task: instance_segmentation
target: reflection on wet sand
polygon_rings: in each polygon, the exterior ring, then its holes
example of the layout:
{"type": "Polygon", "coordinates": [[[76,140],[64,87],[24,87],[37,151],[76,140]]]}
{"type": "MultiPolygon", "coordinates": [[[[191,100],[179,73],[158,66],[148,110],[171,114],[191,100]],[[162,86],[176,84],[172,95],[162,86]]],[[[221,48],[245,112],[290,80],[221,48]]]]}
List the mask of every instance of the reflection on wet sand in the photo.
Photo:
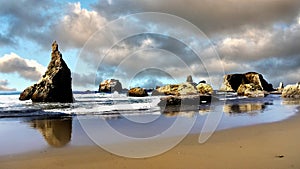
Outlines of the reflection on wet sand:
{"type": "Polygon", "coordinates": [[[265,108],[266,108],[266,104],[264,103],[241,103],[239,104],[225,104],[223,110],[224,113],[232,114],[247,113],[253,115],[260,113],[262,113],[265,108]]]}
{"type": "Polygon", "coordinates": [[[198,114],[203,115],[207,114],[211,109],[210,108],[210,104],[206,104],[208,105],[198,106],[182,106],[174,105],[166,106],[166,107],[162,109],[162,114],[163,114],[168,117],[179,116],[189,117],[193,117],[198,114]]]}
{"type": "Polygon", "coordinates": [[[282,104],[289,105],[300,105],[300,99],[283,99],[282,104]]]}
{"type": "Polygon", "coordinates": [[[64,117],[66,118],[58,119],[35,119],[30,121],[30,125],[34,128],[39,130],[44,137],[44,138],[50,146],[57,147],[62,147],[69,143],[71,139],[72,129],[72,118],[70,117],[64,117]]]}

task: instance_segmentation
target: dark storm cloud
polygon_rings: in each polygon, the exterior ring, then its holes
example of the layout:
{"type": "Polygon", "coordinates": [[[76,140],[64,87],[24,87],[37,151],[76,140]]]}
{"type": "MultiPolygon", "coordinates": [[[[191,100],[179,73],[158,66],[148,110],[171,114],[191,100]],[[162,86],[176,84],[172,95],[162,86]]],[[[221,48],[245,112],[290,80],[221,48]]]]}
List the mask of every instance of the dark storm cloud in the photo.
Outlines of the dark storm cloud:
{"type": "Polygon", "coordinates": [[[100,0],[97,5],[94,5],[94,9],[105,14],[107,16],[116,16],[116,13],[120,15],[139,12],[160,12],[173,14],[188,20],[194,24],[206,33],[213,34],[216,32],[233,32],[237,30],[237,28],[243,28],[243,26],[253,26],[264,27],[276,22],[283,22],[290,23],[299,13],[300,5],[300,1],[292,0],[254,0],[250,1],[230,0],[217,0],[213,1],[205,0],[145,0],[138,1],[128,0],[113,0],[110,5],[106,1],[100,0]]]}
{"type": "Polygon", "coordinates": [[[300,55],[296,55],[298,56],[292,56],[280,59],[278,58],[270,58],[263,60],[258,61],[255,63],[253,63],[255,69],[260,72],[264,72],[269,81],[276,87],[277,87],[280,82],[284,82],[286,84],[292,84],[300,81],[300,75],[299,77],[300,69],[300,65],[299,67],[300,61],[300,55]]]}
{"type": "Polygon", "coordinates": [[[56,17],[60,17],[59,13],[55,13],[53,16],[53,9],[60,5],[57,3],[53,7],[53,2],[49,0],[38,1],[34,0],[26,0],[22,1],[16,0],[11,0],[9,1],[2,1],[0,7],[0,18],[4,20],[7,27],[5,28],[6,36],[10,38],[6,40],[13,42],[17,38],[27,38],[34,41],[38,41],[39,43],[43,43],[43,42],[47,36],[46,31],[50,25],[52,20],[56,18],[56,17]]]}
{"type": "MultiPolygon", "coordinates": [[[[188,50],[189,44],[183,44],[179,41],[170,37],[154,36],[136,36],[117,43],[110,51],[109,56],[100,64],[101,68],[97,67],[99,59],[99,50],[105,50],[100,43],[95,43],[84,55],[84,60],[97,68],[96,83],[113,76],[117,68],[121,77],[125,79],[127,74],[137,74],[137,68],[143,69],[152,64],[166,72],[175,72],[177,77],[185,78],[190,70],[200,79],[209,75],[219,77],[221,72],[213,70],[223,65],[226,73],[250,71],[258,71],[263,74],[267,74],[271,81],[277,82],[278,77],[291,82],[300,80],[293,72],[299,72],[300,40],[300,0],[254,0],[250,1],[230,0],[144,0],[137,1],[129,0],[100,0],[89,9],[82,8],[79,3],[70,3],[66,5],[58,2],[27,0],[23,1],[13,0],[0,2],[0,20],[4,18],[4,25],[0,31],[0,46],[7,45],[24,45],[24,41],[28,40],[48,49],[49,44],[55,39],[61,43],[60,48],[65,49],[75,48],[79,50],[91,36],[95,32],[111,21],[125,15],[140,12],[162,12],[176,15],[189,21],[209,36],[219,53],[222,65],[216,60],[220,59],[215,57],[210,45],[204,46],[200,56],[210,58],[203,63],[194,53],[188,50]],[[123,67],[118,67],[121,61],[131,55],[123,67]],[[134,55],[132,52],[151,48],[155,50],[142,51],[134,55]],[[172,53],[177,57],[165,56],[165,51],[172,53]],[[282,71],[272,71],[266,67],[278,70],[278,66],[282,71]],[[286,72],[286,76],[281,72],[286,72]]],[[[129,24],[119,25],[110,29],[133,32],[137,29],[150,30],[156,26],[154,22],[151,27],[142,20],[137,22],[133,21],[129,24]],[[139,25],[134,28],[134,24],[139,25]]],[[[177,31],[183,39],[188,39],[191,43],[203,43],[198,39],[190,40],[192,35],[181,30],[158,22],[158,31],[167,36],[173,30],[177,31]]],[[[33,80],[38,78],[37,72],[31,75],[25,72],[34,72],[36,68],[23,64],[20,60],[16,67],[24,71],[16,71],[22,76],[33,80]]],[[[94,85],[95,81],[89,74],[72,74],[75,78],[80,80],[74,83],[80,86],[94,85]]],[[[145,82],[151,84],[163,82],[161,80],[149,79],[144,78],[145,82]]],[[[104,45],[115,37],[107,36],[111,39],[99,39],[104,45]]]]}

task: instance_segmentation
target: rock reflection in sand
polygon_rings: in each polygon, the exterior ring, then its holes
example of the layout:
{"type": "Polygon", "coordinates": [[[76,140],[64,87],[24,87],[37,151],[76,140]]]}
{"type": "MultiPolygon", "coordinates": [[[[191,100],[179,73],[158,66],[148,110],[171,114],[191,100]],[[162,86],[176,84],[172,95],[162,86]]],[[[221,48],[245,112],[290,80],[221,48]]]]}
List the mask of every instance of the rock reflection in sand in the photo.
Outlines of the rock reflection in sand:
{"type": "Polygon", "coordinates": [[[57,147],[62,147],[69,143],[71,139],[72,129],[72,118],[70,117],[64,117],[66,118],[50,119],[36,119],[32,120],[29,122],[31,126],[32,127],[39,130],[44,137],[44,138],[50,146],[57,147]]]}
{"type": "Polygon", "coordinates": [[[283,99],[282,102],[282,104],[287,105],[300,105],[300,99],[283,99]]]}
{"type": "Polygon", "coordinates": [[[262,113],[266,107],[266,104],[264,103],[240,103],[238,104],[225,104],[223,110],[224,113],[227,113],[231,115],[233,114],[246,113],[253,115],[255,115],[259,113],[262,113]]]}
{"type": "Polygon", "coordinates": [[[207,114],[211,110],[210,105],[211,104],[206,104],[208,105],[198,106],[177,106],[171,105],[173,106],[167,106],[163,109],[162,110],[162,114],[163,114],[167,117],[180,116],[189,117],[193,117],[198,114],[203,115],[207,114]]]}

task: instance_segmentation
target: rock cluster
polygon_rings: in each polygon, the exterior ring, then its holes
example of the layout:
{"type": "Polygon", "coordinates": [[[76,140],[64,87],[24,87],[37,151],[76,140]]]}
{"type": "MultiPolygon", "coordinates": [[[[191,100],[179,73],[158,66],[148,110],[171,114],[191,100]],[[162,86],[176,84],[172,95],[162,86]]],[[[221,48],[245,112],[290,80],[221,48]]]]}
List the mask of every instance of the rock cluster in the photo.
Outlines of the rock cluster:
{"type": "Polygon", "coordinates": [[[138,87],[134,88],[131,88],[128,92],[128,96],[137,97],[143,97],[148,96],[148,94],[146,90],[142,88],[138,87]]]}
{"type": "Polygon", "coordinates": [[[34,85],[27,88],[21,93],[19,99],[22,100],[27,100],[31,99],[34,102],[56,102],[69,103],[73,102],[72,84],[71,72],[64,60],[63,61],[62,55],[58,49],[58,45],[55,40],[52,45],[51,61],[50,62],[45,73],[38,83],[34,84],[34,85]]]}
{"type": "Polygon", "coordinates": [[[109,80],[104,80],[104,81],[100,83],[99,88],[98,92],[99,91],[100,92],[111,93],[116,91],[120,93],[122,90],[122,84],[118,81],[120,80],[112,79],[107,79],[109,80]]]}
{"type": "Polygon", "coordinates": [[[300,82],[294,85],[288,85],[285,87],[284,88],[282,92],[282,97],[287,98],[300,98],[300,82]]]}
{"type": "Polygon", "coordinates": [[[167,105],[178,105],[182,104],[189,105],[197,105],[200,103],[204,103],[210,102],[211,96],[213,92],[213,88],[208,84],[204,83],[199,83],[198,85],[194,83],[191,76],[187,76],[187,82],[179,84],[175,84],[163,86],[156,89],[152,92],[152,96],[168,96],[166,97],[161,98],[161,102],[159,104],[160,106],[167,105]]]}

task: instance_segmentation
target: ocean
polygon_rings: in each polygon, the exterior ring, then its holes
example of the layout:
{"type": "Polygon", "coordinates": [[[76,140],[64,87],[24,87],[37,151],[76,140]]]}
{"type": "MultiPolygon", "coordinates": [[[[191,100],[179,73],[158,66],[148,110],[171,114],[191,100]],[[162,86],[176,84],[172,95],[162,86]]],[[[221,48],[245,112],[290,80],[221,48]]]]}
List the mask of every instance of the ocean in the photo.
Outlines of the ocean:
{"type": "MultiPolygon", "coordinates": [[[[212,132],[209,136],[216,130],[222,130],[239,127],[259,124],[276,122],[290,118],[297,113],[300,101],[298,100],[284,100],[279,95],[271,94],[263,98],[253,98],[239,97],[234,93],[226,94],[219,92],[214,96],[216,99],[210,103],[202,104],[191,109],[164,109],[156,105],[160,100],[160,96],[139,97],[128,97],[124,94],[112,93],[114,94],[74,92],[75,103],[33,103],[30,101],[18,101],[19,93],[14,91],[13,93],[0,93],[0,155],[16,154],[31,151],[41,151],[51,147],[60,148],[71,146],[88,145],[98,144],[100,146],[111,145],[133,140],[138,142],[149,138],[153,139],[159,137],[165,138],[178,137],[179,139],[174,142],[174,146],[188,134],[198,134],[212,132]],[[120,134],[120,137],[116,137],[115,133],[120,134]]],[[[202,142],[209,140],[208,135],[206,139],[202,137],[202,142]]]]}

